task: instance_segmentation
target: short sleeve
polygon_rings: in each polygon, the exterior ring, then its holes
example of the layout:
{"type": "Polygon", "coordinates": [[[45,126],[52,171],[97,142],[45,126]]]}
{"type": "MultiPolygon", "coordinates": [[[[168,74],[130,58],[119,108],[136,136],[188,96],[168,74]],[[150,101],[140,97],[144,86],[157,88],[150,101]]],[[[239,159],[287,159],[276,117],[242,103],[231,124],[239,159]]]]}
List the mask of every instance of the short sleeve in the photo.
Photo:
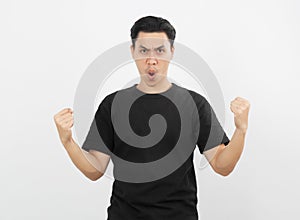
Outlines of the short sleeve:
{"type": "Polygon", "coordinates": [[[224,143],[226,146],[230,141],[225,132],[220,124],[214,111],[210,104],[206,99],[205,97],[201,96],[203,98],[197,103],[197,107],[199,118],[199,133],[197,141],[197,145],[201,154],[207,150],[211,149],[219,145],[224,143]]]}
{"type": "Polygon", "coordinates": [[[110,155],[113,149],[114,139],[114,132],[112,123],[111,119],[110,106],[108,96],[103,99],[98,108],[95,114],[93,119],[86,137],[82,146],[82,150],[83,149],[87,151],[91,150],[95,150],[99,151],[108,155],[110,155]]]}

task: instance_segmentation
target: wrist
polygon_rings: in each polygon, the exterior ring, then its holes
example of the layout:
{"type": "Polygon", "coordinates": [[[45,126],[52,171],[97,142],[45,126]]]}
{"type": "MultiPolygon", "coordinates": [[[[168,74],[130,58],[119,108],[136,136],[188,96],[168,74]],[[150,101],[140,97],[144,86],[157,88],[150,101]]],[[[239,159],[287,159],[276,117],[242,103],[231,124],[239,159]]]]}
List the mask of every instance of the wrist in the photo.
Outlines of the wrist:
{"type": "Polygon", "coordinates": [[[247,128],[236,128],[236,130],[237,132],[242,134],[246,134],[247,130],[247,128]]]}
{"type": "Polygon", "coordinates": [[[66,150],[67,150],[72,147],[72,146],[74,142],[72,138],[71,139],[63,141],[62,142],[62,143],[66,150]]]}

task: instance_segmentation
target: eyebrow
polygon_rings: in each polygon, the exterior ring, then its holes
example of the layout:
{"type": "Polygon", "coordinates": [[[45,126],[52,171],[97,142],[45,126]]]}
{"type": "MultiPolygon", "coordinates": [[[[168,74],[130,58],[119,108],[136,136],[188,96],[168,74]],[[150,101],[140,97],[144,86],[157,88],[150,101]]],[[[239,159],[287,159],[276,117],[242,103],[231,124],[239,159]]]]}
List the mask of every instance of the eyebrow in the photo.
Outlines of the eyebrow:
{"type": "MultiPolygon", "coordinates": [[[[161,49],[165,47],[166,46],[162,45],[156,48],[154,49],[161,49]]],[[[144,48],[142,49],[150,50],[142,45],[140,45],[139,48],[144,48]]]]}

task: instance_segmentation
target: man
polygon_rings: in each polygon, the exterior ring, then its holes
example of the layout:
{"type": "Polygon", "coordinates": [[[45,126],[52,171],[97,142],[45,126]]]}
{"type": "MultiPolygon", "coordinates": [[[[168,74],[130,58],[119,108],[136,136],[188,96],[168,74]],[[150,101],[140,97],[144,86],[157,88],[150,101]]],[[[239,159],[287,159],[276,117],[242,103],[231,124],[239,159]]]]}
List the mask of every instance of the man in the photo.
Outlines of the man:
{"type": "MultiPolygon", "coordinates": [[[[179,141],[183,132],[193,139],[195,133],[197,138],[192,141],[186,140],[182,145],[195,147],[196,143],[201,154],[204,154],[210,165],[215,172],[223,176],[227,176],[231,173],[240,157],[244,146],[245,137],[248,126],[248,115],[250,104],[246,99],[238,97],[233,100],[230,108],[234,115],[234,120],[236,128],[230,141],[218,122],[217,118],[208,101],[201,95],[178,85],[167,80],[168,67],[175,50],[173,43],[176,33],[174,27],[166,20],[159,17],[147,16],[137,20],[131,29],[132,44],[130,49],[140,75],[140,83],[107,95],[99,105],[89,132],[81,149],[72,138],[71,128],[73,124],[73,111],[69,108],[63,109],[54,116],[60,139],[73,162],[82,173],[93,181],[98,180],[104,173],[111,158],[114,163],[114,174],[118,175],[113,184],[113,189],[111,199],[111,204],[108,208],[108,220],[131,219],[170,219],[175,220],[179,219],[192,220],[198,219],[197,206],[197,191],[193,160],[193,152],[177,167],[172,172],[160,177],[156,176],[152,169],[148,174],[146,168],[144,173],[131,173],[117,162],[117,157],[136,164],[157,161],[171,153],[174,147],[179,141]],[[161,126],[154,126],[150,119],[155,113],[163,116],[167,125],[164,135],[153,147],[141,148],[130,143],[136,141],[131,134],[124,136],[125,129],[118,131],[118,124],[124,112],[123,105],[118,105],[116,98],[119,93],[124,99],[136,97],[135,101],[131,106],[128,117],[130,128],[136,135],[144,137],[161,129],[161,126]],[[132,179],[146,177],[147,181],[124,181],[130,174],[132,179]],[[179,106],[189,114],[184,115],[176,108],[179,106]],[[94,134],[95,130],[101,135],[101,143],[94,134]],[[177,99],[178,106],[167,98],[177,99]],[[195,104],[187,102],[191,99],[195,104]],[[199,121],[200,129],[196,129],[199,121]],[[117,107],[113,109],[114,101],[117,107]],[[181,121],[183,117],[186,121],[181,121]],[[195,106],[194,110],[191,106],[195,106]]],[[[157,173],[161,173],[164,167],[158,167],[157,173]]],[[[179,153],[176,158],[185,158],[179,153]]],[[[140,145],[148,143],[140,142],[140,145]]],[[[176,160],[170,162],[176,164],[176,160]]],[[[124,105],[128,102],[124,101],[124,105]]]]}

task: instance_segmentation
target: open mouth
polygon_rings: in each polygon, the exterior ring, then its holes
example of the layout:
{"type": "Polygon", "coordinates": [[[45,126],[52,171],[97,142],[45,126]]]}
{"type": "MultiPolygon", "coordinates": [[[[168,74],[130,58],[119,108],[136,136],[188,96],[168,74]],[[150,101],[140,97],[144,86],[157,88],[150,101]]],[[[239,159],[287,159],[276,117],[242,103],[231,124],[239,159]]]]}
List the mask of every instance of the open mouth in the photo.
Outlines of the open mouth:
{"type": "Polygon", "coordinates": [[[149,75],[153,76],[154,74],[155,76],[156,70],[154,69],[148,69],[148,71],[147,71],[149,75]]]}
{"type": "Polygon", "coordinates": [[[148,77],[150,80],[154,80],[156,73],[156,71],[154,70],[148,70],[147,74],[148,72],[148,77]]]}

